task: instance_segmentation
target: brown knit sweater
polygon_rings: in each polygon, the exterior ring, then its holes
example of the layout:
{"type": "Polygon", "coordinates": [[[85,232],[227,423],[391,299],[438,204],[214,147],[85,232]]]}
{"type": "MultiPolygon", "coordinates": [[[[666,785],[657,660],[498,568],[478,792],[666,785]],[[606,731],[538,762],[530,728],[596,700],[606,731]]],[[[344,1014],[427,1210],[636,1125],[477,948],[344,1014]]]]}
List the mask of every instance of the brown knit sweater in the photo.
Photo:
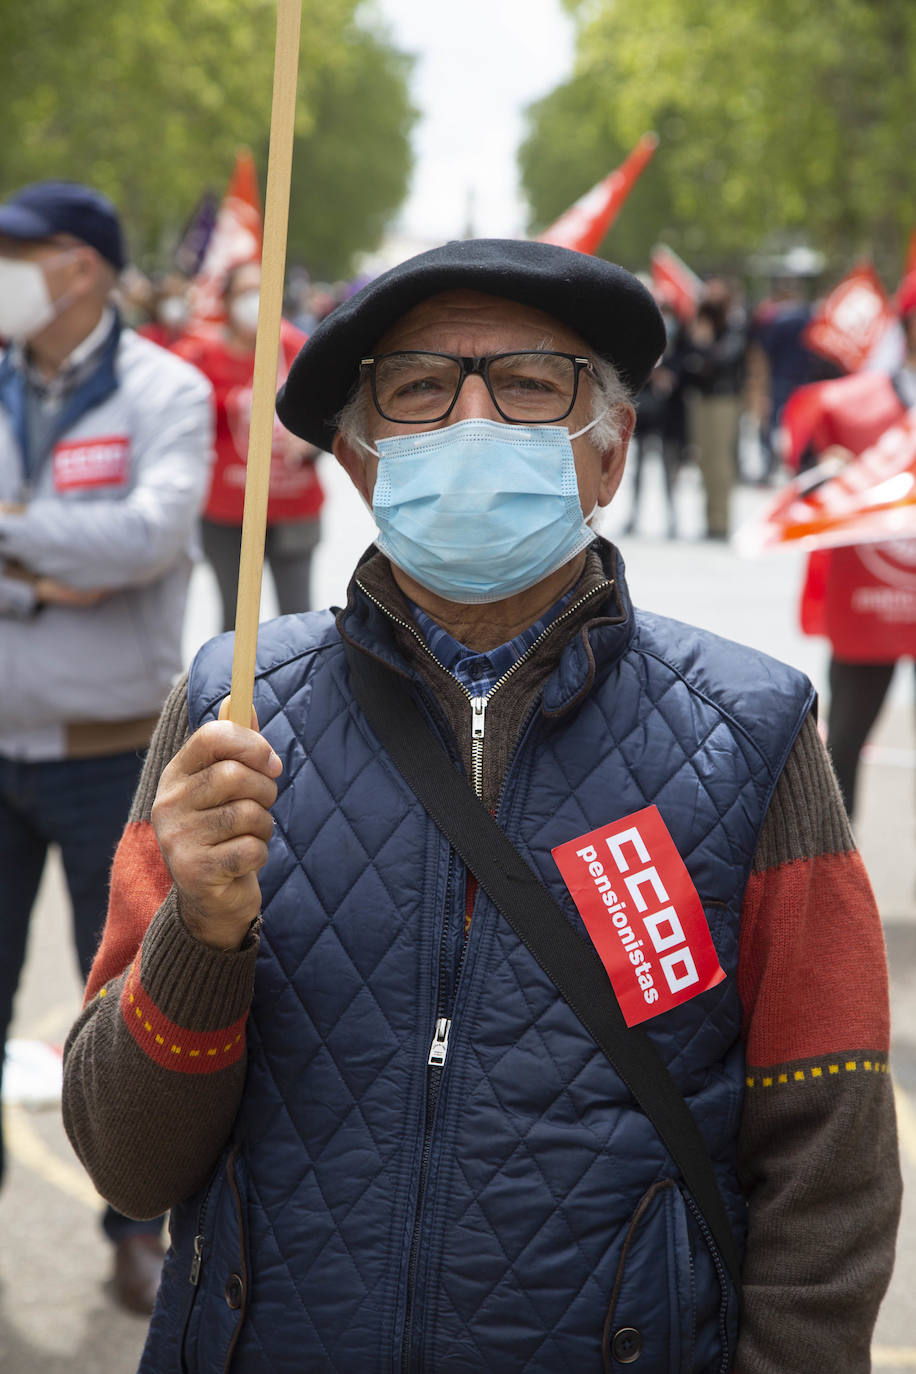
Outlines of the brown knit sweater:
{"type": "MultiPolygon", "coordinates": [[[[793,749],[768,810],[743,905],[738,982],[744,1012],[747,1088],[738,1144],[739,1169],[750,1207],[744,1309],[736,1368],[740,1374],[865,1374],[876,1313],[890,1277],[901,1190],[890,1074],[888,994],[883,936],[874,902],[814,720],[808,718],[793,749]]],[[[188,735],[185,681],[176,686],[163,711],[113,869],[108,924],[88,985],[85,1008],[71,1031],[65,1053],[64,1119],[71,1142],[102,1194],[128,1215],[152,1217],[193,1192],[206,1179],[231,1129],[245,1082],[245,1020],[252,995],[259,936],[255,926],[241,951],[219,952],[199,944],[185,929],[150,820],[159,775],[188,735]]],[[[554,625],[489,704],[482,795],[492,807],[519,731],[564,646],[597,618],[620,614],[615,589],[591,554],[573,602],[573,613],[554,625]]],[[[470,768],[470,710],[467,695],[427,651],[384,559],[379,556],[360,568],[359,583],[393,617],[399,646],[427,680],[470,768]]]]}

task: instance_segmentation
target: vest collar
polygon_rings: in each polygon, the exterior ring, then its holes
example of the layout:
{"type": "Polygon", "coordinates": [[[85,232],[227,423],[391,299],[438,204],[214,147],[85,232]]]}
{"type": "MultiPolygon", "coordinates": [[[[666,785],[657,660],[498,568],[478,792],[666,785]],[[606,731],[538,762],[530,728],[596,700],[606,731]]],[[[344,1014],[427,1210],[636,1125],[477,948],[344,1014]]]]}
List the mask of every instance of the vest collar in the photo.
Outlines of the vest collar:
{"type": "MultiPolygon", "coordinates": [[[[588,551],[585,569],[569,608],[574,612],[569,621],[556,622],[556,632],[568,634],[568,640],[543,689],[542,709],[547,716],[558,716],[577,706],[590,690],[599,671],[614,664],[627,650],[634,630],[634,615],[625,580],[623,559],[614,545],[599,536],[588,551]],[[590,601],[575,615],[576,602],[604,585],[604,597],[590,601]]],[[[342,637],[404,676],[416,677],[413,667],[401,649],[416,638],[419,654],[424,640],[412,617],[408,604],[394,579],[389,562],[373,545],[361,557],[349,587],[347,606],[338,613],[337,626],[342,637]],[[407,632],[400,635],[400,646],[394,637],[395,624],[407,632]]]]}

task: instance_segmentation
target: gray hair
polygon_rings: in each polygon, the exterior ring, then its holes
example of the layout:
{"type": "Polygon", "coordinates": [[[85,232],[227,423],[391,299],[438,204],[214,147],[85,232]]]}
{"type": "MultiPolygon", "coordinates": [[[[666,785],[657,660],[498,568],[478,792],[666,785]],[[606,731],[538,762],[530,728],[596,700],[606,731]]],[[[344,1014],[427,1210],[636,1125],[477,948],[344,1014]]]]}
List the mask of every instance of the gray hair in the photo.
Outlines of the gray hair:
{"type": "Polygon", "coordinates": [[[633,409],[633,398],[630,390],[623,381],[613,363],[606,359],[595,356],[592,360],[592,374],[595,380],[595,395],[591,418],[597,422],[588,435],[596,447],[605,450],[620,442],[624,428],[622,424],[624,413],[633,409]]]}
{"type": "MultiPolygon", "coordinates": [[[[622,380],[613,363],[601,357],[591,357],[591,374],[594,384],[594,398],[590,418],[594,425],[589,431],[589,439],[599,449],[608,449],[620,441],[624,428],[622,424],[624,413],[633,408],[633,400],[630,390],[622,380]]],[[[369,381],[362,375],[354,386],[345,404],[335,418],[335,427],[346,443],[355,450],[370,446],[370,423],[374,409],[369,381]]],[[[541,344],[541,348],[552,348],[552,341],[548,339],[541,344]]]]}

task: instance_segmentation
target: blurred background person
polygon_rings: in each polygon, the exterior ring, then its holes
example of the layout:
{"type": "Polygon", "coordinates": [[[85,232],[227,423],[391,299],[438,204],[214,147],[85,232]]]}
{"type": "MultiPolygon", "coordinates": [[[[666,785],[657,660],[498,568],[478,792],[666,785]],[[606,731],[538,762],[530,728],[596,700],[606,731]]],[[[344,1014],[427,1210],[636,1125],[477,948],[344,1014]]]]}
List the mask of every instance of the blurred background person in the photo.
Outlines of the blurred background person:
{"type": "Polygon", "coordinates": [[[675,315],[659,302],[666,328],[667,344],[662,358],[651,374],[636,401],[636,429],[630,451],[633,459],[633,477],[631,491],[631,512],[623,533],[632,534],[637,530],[642,493],[644,463],[648,453],[655,452],[660,456],[663,470],[666,510],[666,534],[671,540],[677,537],[676,491],[678,474],[685,458],[687,447],[687,427],[683,369],[684,349],[684,328],[675,315]]]}
{"type": "MultiPolygon", "coordinates": [[[[77,183],[52,181],[28,185],[0,206],[0,334],[12,342],[0,361],[0,774],[0,1060],[25,952],[28,928],[49,846],[59,846],[71,904],[75,946],[82,976],[87,977],[105,918],[111,861],[126,820],[158,712],[180,668],[182,619],[212,448],[210,387],[196,370],[125,328],[110,298],[126,258],[117,211],[105,197],[77,183]]],[[[108,1208],[103,1228],[115,1247],[114,1293],[131,1310],[151,1311],[164,1253],[160,1219],[136,1223],[108,1208]]]]}
{"type": "Polygon", "coordinates": [[[123,323],[134,329],[150,320],[152,316],[154,295],[154,285],[146,274],[133,264],[128,263],[120,275],[112,293],[112,303],[116,305],[123,323]]]}
{"type": "Polygon", "coordinates": [[[137,327],[138,333],[165,348],[171,348],[183,337],[188,328],[190,320],[189,281],[179,273],[171,272],[153,280],[149,309],[149,319],[137,327]]]}
{"type": "MultiPolygon", "coordinates": [[[[234,628],[237,587],[261,271],[259,263],[253,261],[233,268],[224,284],[225,324],[201,327],[174,345],[175,351],[200,369],[213,384],[216,413],[216,456],[202,522],[203,550],[216,575],[222,604],[224,630],[234,628]]],[[[315,462],[318,451],[292,435],[275,419],[270,479],[265,555],[274,582],[280,615],[311,609],[311,560],[320,536],[320,511],[324,497],[315,462]]],[[[282,383],[306,336],[286,320],[282,320],[277,383],[282,383]]]]}
{"type": "Polygon", "coordinates": [[[705,281],[695,317],[687,325],[682,367],[687,394],[688,434],[695,449],[705,492],[706,539],[726,540],[730,532],[731,493],[737,477],[737,451],[745,378],[746,333],[744,318],[731,285],[717,276],[705,281]]]}
{"type": "Polygon", "coordinates": [[[777,436],[785,404],[797,388],[824,375],[824,360],[818,358],[804,343],[804,332],[813,314],[803,282],[798,276],[781,275],[773,278],[769,296],[756,307],[750,321],[748,348],[749,405],[757,421],[762,464],[757,480],[760,485],[770,485],[777,476],[781,463],[777,436]]]}
{"type": "MultiPolygon", "coordinates": [[[[810,556],[802,597],[801,620],[806,633],[826,636],[831,645],[827,739],[847,813],[855,815],[860,755],[886,698],[899,659],[916,657],[916,538],[819,550],[810,556]]],[[[871,446],[888,429],[916,407],[916,278],[916,274],[906,280],[896,300],[907,346],[902,366],[892,374],[865,371],[805,389],[814,396],[809,442],[797,462],[802,470],[829,457],[847,461],[871,446]]],[[[805,393],[798,392],[799,403],[812,405],[805,393]]]]}

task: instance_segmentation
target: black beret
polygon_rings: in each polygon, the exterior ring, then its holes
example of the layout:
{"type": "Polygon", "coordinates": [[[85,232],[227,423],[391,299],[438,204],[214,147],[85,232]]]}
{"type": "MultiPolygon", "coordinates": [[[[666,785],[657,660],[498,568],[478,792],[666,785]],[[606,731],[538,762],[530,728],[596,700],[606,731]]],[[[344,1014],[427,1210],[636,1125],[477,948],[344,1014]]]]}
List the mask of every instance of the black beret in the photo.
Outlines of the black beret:
{"type": "Polygon", "coordinates": [[[316,328],[296,357],[277,399],[277,414],[289,431],[328,451],[336,432],[336,419],[358,377],[360,359],[371,353],[386,330],[414,306],[437,293],[465,288],[506,298],[543,311],[576,331],[597,355],[611,361],[633,393],[640,389],[665,348],[666,336],[662,318],[650,292],[629,271],[600,258],[550,244],[524,240],[475,239],[453,241],[404,261],[373,280],[333,310],[316,328]]]}

